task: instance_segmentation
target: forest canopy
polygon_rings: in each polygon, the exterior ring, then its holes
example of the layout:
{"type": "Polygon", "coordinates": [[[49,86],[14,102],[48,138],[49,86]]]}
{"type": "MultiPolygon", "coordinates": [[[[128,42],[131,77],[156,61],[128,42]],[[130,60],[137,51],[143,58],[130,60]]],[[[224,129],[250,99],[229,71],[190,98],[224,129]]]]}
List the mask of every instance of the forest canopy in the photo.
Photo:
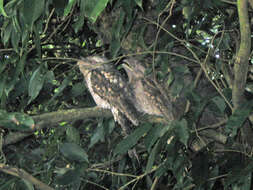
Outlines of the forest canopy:
{"type": "Polygon", "coordinates": [[[168,1],[116,0],[5,0],[0,0],[0,189],[125,189],[245,189],[252,189],[252,176],[253,166],[252,153],[253,139],[252,122],[253,74],[251,38],[251,29],[253,10],[253,2],[245,0],[172,0],[168,1]],[[76,63],[79,59],[95,55],[106,57],[122,76],[129,79],[122,65],[126,59],[132,59],[145,66],[144,78],[152,79],[161,92],[167,95],[172,103],[174,120],[169,121],[162,117],[142,113],[139,126],[131,126],[131,133],[124,138],[118,123],[114,121],[111,111],[97,107],[85,83],[83,76],[76,63]],[[134,148],[140,160],[132,159],[127,153],[134,148]]]}

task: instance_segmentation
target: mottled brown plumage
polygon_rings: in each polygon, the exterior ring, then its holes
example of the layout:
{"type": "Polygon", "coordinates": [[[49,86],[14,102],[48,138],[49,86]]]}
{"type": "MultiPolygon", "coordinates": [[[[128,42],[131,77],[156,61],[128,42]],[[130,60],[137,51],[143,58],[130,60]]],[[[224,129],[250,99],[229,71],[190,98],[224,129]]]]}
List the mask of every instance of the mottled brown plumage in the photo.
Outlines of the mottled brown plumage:
{"type": "MultiPolygon", "coordinates": [[[[119,123],[123,131],[123,134],[125,137],[129,135],[130,131],[129,124],[129,120],[133,125],[137,126],[139,122],[138,119],[138,113],[132,101],[133,99],[133,93],[129,87],[128,83],[121,75],[118,70],[115,69],[109,64],[107,59],[97,56],[93,56],[78,61],[78,65],[80,70],[83,74],[88,88],[94,100],[99,107],[111,110],[115,121],[119,123]]],[[[133,149],[128,151],[130,157],[135,157],[139,162],[139,159],[135,149],[133,149]]]]}
{"type": "MultiPolygon", "coordinates": [[[[92,56],[78,61],[78,65],[80,69],[84,76],[87,86],[97,105],[98,106],[107,109],[111,110],[115,120],[123,127],[127,124],[126,118],[132,122],[133,124],[137,126],[139,122],[137,116],[138,116],[137,111],[132,102],[133,96],[132,90],[128,88],[127,81],[121,75],[118,70],[114,69],[112,65],[107,63],[109,62],[104,58],[97,56],[92,56]]],[[[124,128],[124,132],[128,131],[124,128]]]]}
{"type": "Polygon", "coordinates": [[[152,77],[146,77],[145,74],[145,69],[144,65],[143,65],[135,59],[131,58],[128,59],[124,61],[128,64],[123,64],[123,66],[127,73],[129,80],[129,85],[133,88],[135,101],[136,103],[136,109],[140,112],[152,115],[156,115],[165,117],[165,118],[170,121],[175,119],[172,113],[172,104],[168,97],[164,94],[158,84],[155,83],[151,78],[152,77]]]}

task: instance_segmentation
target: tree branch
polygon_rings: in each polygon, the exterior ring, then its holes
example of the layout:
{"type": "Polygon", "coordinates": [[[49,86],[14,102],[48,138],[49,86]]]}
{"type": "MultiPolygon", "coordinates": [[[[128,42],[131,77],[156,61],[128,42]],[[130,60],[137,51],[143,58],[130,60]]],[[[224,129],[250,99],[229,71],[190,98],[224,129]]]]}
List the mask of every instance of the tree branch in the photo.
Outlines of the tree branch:
{"type": "MultiPolygon", "coordinates": [[[[97,107],[94,107],[90,108],[82,108],[78,109],[62,110],[54,112],[48,113],[43,114],[31,117],[35,120],[35,125],[34,129],[29,132],[19,132],[11,133],[11,132],[7,135],[6,135],[4,139],[3,146],[7,146],[7,145],[16,143],[24,139],[25,138],[34,134],[35,133],[33,132],[41,129],[47,127],[47,128],[55,126],[62,122],[72,122],[77,120],[81,120],[91,118],[95,118],[100,117],[107,118],[112,117],[110,110],[100,109],[102,108],[97,107]]],[[[143,122],[157,123],[161,123],[165,124],[169,122],[165,119],[157,116],[144,115],[139,119],[143,122]]],[[[220,134],[214,130],[212,130],[214,135],[213,139],[218,139],[214,136],[220,136],[220,134]]],[[[221,143],[225,142],[223,141],[217,140],[221,143]]]]}
{"type": "Polygon", "coordinates": [[[42,190],[52,190],[54,189],[50,187],[46,184],[40,181],[25,171],[25,170],[10,166],[4,164],[0,164],[0,171],[1,171],[5,173],[10,174],[10,175],[18,177],[22,179],[26,180],[34,185],[38,188],[42,190]]]}
{"type": "Polygon", "coordinates": [[[234,67],[234,80],[232,92],[232,98],[234,106],[234,109],[238,108],[244,100],[244,91],[246,83],[248,68],[251,44],[251,34],[248,15],[248,0],[237,0],[238,16],[239,14],[240,31],[241,37],[239,50],[236,59],[234,67]]]}

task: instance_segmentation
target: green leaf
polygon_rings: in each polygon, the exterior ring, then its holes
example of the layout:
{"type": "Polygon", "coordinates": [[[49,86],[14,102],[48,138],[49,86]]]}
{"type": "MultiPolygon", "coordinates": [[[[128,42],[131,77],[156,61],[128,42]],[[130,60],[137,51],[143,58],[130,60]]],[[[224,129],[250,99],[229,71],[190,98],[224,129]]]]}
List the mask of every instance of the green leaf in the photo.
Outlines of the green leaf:
{"type": "Polygon", "coordinates": [[[38,55],[39,58],[42,58],[41,47],[40,37],[39,32],[36,25],[35,26],[33,29],[34,31],[35,36],[34,34],[34,41],[35,45],[38,55]]]}
{"type": "Polygon", "coordinates": [[[175,78],[173,73],[170,73],[167,81],[167,86],[170,86],[171,85],[175,78]]]}
{"type": "Polygon", "coordinates": [[[3,0],[0,0],[0,16],[1,14],[6,17],[7,17],[7,15],[4,9],[3,4],[3,0]]]}
{"type": "Polygon", "coordinates": [[[110,119],[108,122],[108,133],[111,134],[115,127],[115,123],[114,119],[110,119]]]}
{"type": "Polygon", "coordinates": [[[135,0],[135,3],[142,9],[143,9],[142,6],[142,0],[135,0]]]}
{"type": "Polygon", "coordinates": [[[144,138],[144,143],[148,150],[149,153],[151,149],[155,142],[162,136],[170,129],[173,127],[170,125],[165,126],[163,125],[155,125],[157,126],[152,127],[150,131],[144,138]]]}
{"type": "Polygon", "coordinates": [[[187,145],[187,144],[190,134],[189,128],[187,126],[187,121],[184,119],[180,120],[182,121],[175,121],[173,124],[174,128],[174,132],[176,133],[177,138],[179,138],[180,142],[182,142],[186,147],[187,145]]]}
{"type": "Polygon", "coordinates": [[[122,38],[121,34],[122,36],[122,30],[123,30],[125,15],[127,15],[123,12],[121,12],[117,21],[113,24],[113,28],[112,32],[115,39],[119,39],[119,40],[122,38]]]}
{"type": "Polygon", "coordinates": [[[66,88],[70,81],[70,78],[68,77],[64,79],[62,83],[59,87],[55,89],[55,93],[52,98],[48,101],[48,105],[49,105],[53,102],[55,98],[59,96],[64,89],[66,88]]]}
{"type": "Polygon", "coordinates": [[[23,6],[23,11],[25,22],[29,29],[32,29],[34,23],[41,15],[44,11],[44,8],[45,0],[24,0],[23,6]]]}
{"type": "Polygon", "coordinates": [[[79,144],[80,142],[80,134],[78,130],[76,128],[68,126],[66,130],[66,137],[68,142],[72,142],[76,144],[79,144]]]}
{"type": "Polygon", "coordinates": [[[34,187],[32,183],[24,179],[22,179],[22,180],[24,184],[26,189],[29,190],[34,190],[34,187]]]}
{"type": "Polygon", "coordinates": [[[41,66],[37,68],[32,75],[30,81],[29,80],[28,94],[30,98],[28,102],[29,105],[31,102],[32,101],[39,95],[39,93],[41,90],[43,86],[45,77],[43,76],[45,76],[42,72],[42,68],[41,66]]]}
{"type": "Polygon", "coordinates": [[[16,178],[11,178],[10,180],[6,180],[1,186],[0,184],[0,190],[2,190],[11,189],[16,180],[16,178]]]}
{"type": "Polygon", "coordinates": [[[85,1],[86,5],[85,3],[85,13],[88,18],[89,18],[92,23],[95,23],[97,19],[97,18],[105,8],[107,4],[110,1],[108,0],[94,0],[92,1],[85,1]]]}
{"type": "Polygon", "coordinates": [[[2,41],[5,46],[6,46],[9,41],[13,28],[13,25],[9,23],[7,25],[2,32],[3,33],[3,37],[2,41]]]}
{"type": "Polygon", "coordinates": [[[171,86],[171,92],[173,97],[175,97],[179,95],[182,90],[184,86],[184,81],[180,79],[180,80],[176,78],[171,86]]]}
{"type": "Polygon", "coordinates": [[[45,81],[46,83],[50,83],[53,84],[53,82],[55,79],[54,72],[52,71],[47,71],[47,73],[45,75],[45,81]]]}
{"type": "Polygon", "coordinates": [[[89,143],[89,148],[93,147],[95,144],[101,140],[103,143],[105,135],[104,130],[103,123],[101,120],[98,124],[98,125],[94,134],[92,135],[90,145],[89,143]]]}
{"type": "Polygon", "coordinates": [[[172,160],[169,158],[167,158],[159,168],[155,171],[155,175],[153,175],[159,178],[164,175],[164,174],[168,172],[169,169],[171,169],[172,160]]]}
{"type": "Polygon", "coordinates": [[[81,29],[84,23],[85,11],[85,1],[80,1],[80,11],[79,15],[80,14],[77,21],[74,23],[73,27],[76,33],[81,29]]]}
{"type": "Polygon", "coordinates": [[[237,130],[241,127],[251,112],[252,110],[253,105],[253,101],[249,101],[251,102],[245,102],[242,106],[235,110],[233,114],[229,117],[225,130],[227,134],[228,134],[232,137],[233,137],[237,134],[237,130]]]}
{"type": "Polygon", "coordinates": [[[84,83],[82,82],[78,82],[80,83],[76,83],[75,86],[74,84],[71,90],[71,95],[73,95],[73,97],[78,97],[76,96],[84,95],[85,94],[85,90],[86,88],[84,83]]]}
{"type": "Polygon", "coordinates": [[[121,47],[121,41],[118,39],[113,39],[110,46],[110,51],[113,57],[117,57],[116,56],[118,53],[121,47]]]}
{"type": "Polygon", "coordinates": [[[59,15],[57,16],[62,16],[64,14],[64,10],[65,8],[68,4],[68,0],[53,0],[53,6],[55,7],[56,13],[59,15]]]}
{"type": "Polygon", "coordinates": [[[226,104],[223,98],[219,96],[215,96],[217,97],[212,98],[213,103],[214,102],[218,109],[220,113],[224,113],[226,106],[226,104]]]}
{"type": "Polygon", "coordinates": [[[18,52],[20,51],[19,45],[20,39],[20,33],[18,32],[14,29],[13,31],[12,29],[11,36],[11,43],[15,51],[18,52]]]}
{"type": "Polygon", "coordinates": [[[70,184],[75,183],[80,180],[81,173],[79,169],[67,169],[64,174],[60,175],[57,176],[56,181],[59,185],[66,185],[70,184]]]}
{"type": "Polygon", "coordinates": [[[5,88],[7,75],[4,73],[5,74],[1,74],[0,83],[0,100],[2,96],[5,88]]]}
{"type": "Polygon", "coordinates": [[[124,154],[125,153],[135,145],[141,137],[151,129],[152,125],[148,123],[143,125],[138,128],[128,136],[124,139],[118,144],[117,145],[114,151],[114,155],[120,154],[124,154]]]}
{"type": "Polygon", "coordinates": [[[64,156],[70,160],[74,161],[83,162],[87,162],[88,164],[89,160],[88,162],[88,157],[87,153],[83,150],[83,148],[76,144],[72,143],[65,143],[60,146],[60,151],[64,156]]]}
{"type": "Polygon", "coordinates": [[[155,160],[155,158],[157,154],[157,150],[159,146],[159,143],[161,142],[158,141],[152,150],[148,159],[148,161],[145,172],[149,172],[151,170],[155,160]]]}
{"type": "Polygon", "coordinates": [[[72,8],[76,1],[77,0],[69,0],[68,5],[65,7],[64,12],[64,16],[67,16],[70,12],[72,8]]]}

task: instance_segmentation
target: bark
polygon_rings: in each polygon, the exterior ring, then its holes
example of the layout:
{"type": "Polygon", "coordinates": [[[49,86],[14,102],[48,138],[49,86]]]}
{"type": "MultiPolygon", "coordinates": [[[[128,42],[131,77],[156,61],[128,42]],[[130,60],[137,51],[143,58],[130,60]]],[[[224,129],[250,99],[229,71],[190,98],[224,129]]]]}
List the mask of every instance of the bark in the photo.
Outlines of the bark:
{"type": "Polygon", "coordinates": [[[248,1],[246,0],[238,0],[237,3],[238,12],[240,25],[240,30],[241,38],[239,50],[235,61],[234,70],[234,80],[232,92],[232,97],[234,108],[235,109],[239,107],[244,101],[245,100],[244,95],[244,91],[246,83],[248,69],[250,52],[251,46],[251,34],[249,21],[248,12],[248,5],[247,7],[248,1]]]}

